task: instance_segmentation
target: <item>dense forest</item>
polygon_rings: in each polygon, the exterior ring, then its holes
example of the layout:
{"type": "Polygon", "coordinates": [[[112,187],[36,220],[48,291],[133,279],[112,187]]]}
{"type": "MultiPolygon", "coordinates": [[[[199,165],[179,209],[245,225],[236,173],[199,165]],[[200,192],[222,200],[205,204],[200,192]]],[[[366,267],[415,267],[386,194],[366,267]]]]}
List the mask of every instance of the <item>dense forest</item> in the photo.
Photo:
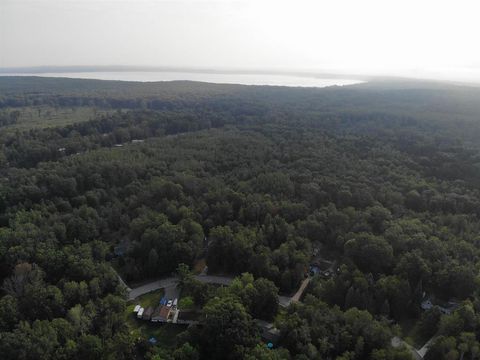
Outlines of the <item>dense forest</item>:
{"type": "Polygon", "coordinates": [[[349,359],[401,360],[414,358],[411,349],[432,339],[425,359],[474,359],[480,357],[480,144],[480,89],[461,86],[394,80],[319,89],[206,84],[190,82],[140,83],[0,76],[0,352],[2,359],[349,359]],[[135,335],[126,319],[127,292],[117,273],[130,285],[177,274],[181,278],[182,296],[190,296],[203,313],[199,325],[181,329],[170,347],[155,345],[135,335]],[[86,107],[95,109],[92,116],[74,122],[28,126],[28,113],[86,107]],[[197,282],[190,271],[201,258],[207,263],[209,273],[236,276],[232,285],[217,288],[197,282]],[[266,347],[256,320],[270,321],[280,332],[274,348],[266,347]],[[280,308],[277,295],[293,294],[307,276],[311,280],[301,301],[280,308]],[[329,270],[317,272],[322,263],[333,264],[329,270]],[[399,347],[391,339],[404,339],[399,347]]]}

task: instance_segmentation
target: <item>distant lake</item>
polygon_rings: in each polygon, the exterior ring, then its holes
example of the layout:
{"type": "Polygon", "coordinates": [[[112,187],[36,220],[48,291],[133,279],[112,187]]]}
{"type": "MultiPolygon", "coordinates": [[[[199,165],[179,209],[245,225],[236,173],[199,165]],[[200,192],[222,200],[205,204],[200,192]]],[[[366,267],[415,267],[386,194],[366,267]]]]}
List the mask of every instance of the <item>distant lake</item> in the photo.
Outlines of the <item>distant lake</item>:
{"type": "Polygon", "coordinates": [[[139,72],[122,71],[120,72],[80,72],[28,73],[4,73],[0,75],[5,76],[29,76],[60,77],[90,79],[110,80],[135,81],[146,82],[184,80],[226,84],[263,85],[301,87],[324,87],[336,85],[340,86],[356,84],[365,82],[361,80],[338,78],[328,78],[309,76],[299,76],[284,74],[255,74],[221,73],[191,72],[149,72],[145,71],[139,72]]]}

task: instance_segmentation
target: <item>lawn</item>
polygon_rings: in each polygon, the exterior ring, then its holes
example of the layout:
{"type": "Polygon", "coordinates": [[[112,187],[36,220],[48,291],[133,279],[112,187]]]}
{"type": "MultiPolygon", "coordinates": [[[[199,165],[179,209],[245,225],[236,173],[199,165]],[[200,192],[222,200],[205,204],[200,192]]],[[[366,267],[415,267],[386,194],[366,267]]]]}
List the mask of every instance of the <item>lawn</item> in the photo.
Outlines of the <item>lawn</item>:
{"type": "Polygon", "coordinates": [[[139,304],[143,307],[145,308],[150,307],[156,308],[159,304],[160,299],[164,296],[164,289],[162,288],[163,289],[158,289],[151,292],[145,294],[139,297],[133,301],[133,305],[139,304]]]}

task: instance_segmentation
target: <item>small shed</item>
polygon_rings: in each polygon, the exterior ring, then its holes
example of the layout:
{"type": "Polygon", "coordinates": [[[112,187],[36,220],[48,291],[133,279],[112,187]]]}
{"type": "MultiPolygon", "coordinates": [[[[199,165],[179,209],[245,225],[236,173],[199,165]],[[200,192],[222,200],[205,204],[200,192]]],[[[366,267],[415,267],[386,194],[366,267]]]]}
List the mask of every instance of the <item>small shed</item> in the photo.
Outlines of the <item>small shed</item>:
{"type": "Polygon", "coordinates": [[[147,320],[150,321],[154,310],[152,307],[149,307],[144,310],[142,317],[143,320],[147,320]]]}
{"type": "Polygon", "coordinates": [[[159,322],[160,320],[159,316],[161,307],[161,305],[160,305],[156,307],[151,317],[151,321],[154,322],[159,322]]]}

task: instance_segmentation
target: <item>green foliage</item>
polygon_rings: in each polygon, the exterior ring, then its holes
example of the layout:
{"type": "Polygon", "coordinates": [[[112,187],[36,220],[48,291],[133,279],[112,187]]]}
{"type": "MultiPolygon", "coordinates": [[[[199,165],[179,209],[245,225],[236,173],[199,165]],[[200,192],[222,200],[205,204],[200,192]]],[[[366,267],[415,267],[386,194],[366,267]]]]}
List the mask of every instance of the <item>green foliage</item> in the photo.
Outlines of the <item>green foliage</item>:
{"type": "Polygon", "coordinates": [[[269,358],[408,359],[404,349],[392,349],[389,341],[394,329],[387,320],[420,319],[418,327],[423,336],[440,335],[428,355],[431,359],[478,357],[478,319],[480,178],[478,138],[480,134],[478,90],[429,84],[367,84],[351,87],[316,89],[227,86],[184,82],[143,84],[63,79],[24,78],[0,78],[0,146],[0,352],[5,359],[132,358],[136,353],[146,357],[179,358],[269,358]],[[162,346],[150,347],[130,334],[125,318],[125,296],[110,261],[128,282],[179,274],[184,299],[191,297],[197,307],[205,306],[203,328],[190,329],[175,351],[162,346]],[[328,277],[316,276],[308,288],[305,302],[279,312],[277,293],[294,293],[312,264],[333,259],[328,277]],[[205,258],[210,272],[241,276],[229,287],[219,290],[195,280],[189,270],[198,258],[205,258]],[[268,350],[261,344],[252,318],[274,321],[281,332],[277,350],[268,350]],[[439,316],[437,309],[420,315],[424,294],[442,304],[453,298],[464,305],[452,314],[439,316]]]}
{"type": "Polygon", "coordinates": [[[252,319],[240,302],[230,298],[214,298],[207,303],[204,309],[205,319],[202,325],[203,327],[200,339],[200,347],[204,357],[207,355],[211,359],[241,359],[249,348],[253,347],[258,341],[258,339],[252,319]]]}
{"type": "Polygon", "coordinates": [[[194,306],[194,299],[193,301],[192,297],[186,296],[181,298],[178,304],[178,308],[184,310],[192,309],[194,306]]]}

